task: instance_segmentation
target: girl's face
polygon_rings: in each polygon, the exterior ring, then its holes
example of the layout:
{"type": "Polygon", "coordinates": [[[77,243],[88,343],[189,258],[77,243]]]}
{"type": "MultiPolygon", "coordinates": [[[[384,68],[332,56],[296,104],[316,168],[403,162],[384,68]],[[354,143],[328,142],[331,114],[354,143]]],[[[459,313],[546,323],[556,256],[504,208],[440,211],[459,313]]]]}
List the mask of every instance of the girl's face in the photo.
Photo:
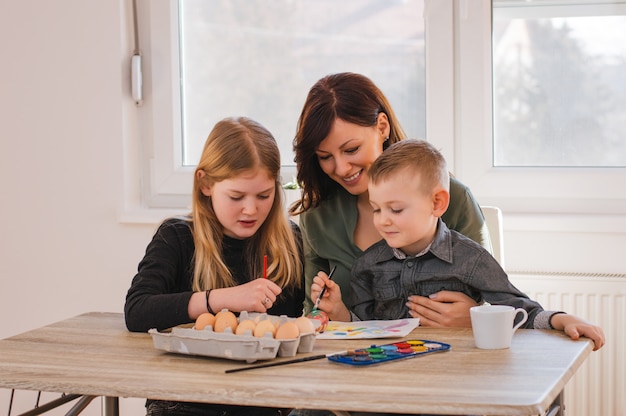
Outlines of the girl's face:
{"type": "MultiPolygon", "coordinates": [[[[218,220],[224,228],[224,234],[232,238],[243,239],[249,238],[255,234],[267,218],[271,210],[275,196],[275,181],[266,169],[255,169],[216,183],[211,186],[204,186],[200,189],[205,196],[210,196],[213,208],[218,220]]],[[[197,171],[201,177],[205,175],[205,171],[197,171]]]]}
{"type": "Polygon", "coordinates": [[[316,151],[317,157],[322,171],[353,195],[360,195],[367,192],[368,179],[367,174],[368,169],[383,151],[382,145],[389,133],[389,126],[387,116],[380,112],[377,125],[369,127],[364,127],[356,124],[350,123],[338,118],[334,122],[329,134],[320,144],[316,151]]]}

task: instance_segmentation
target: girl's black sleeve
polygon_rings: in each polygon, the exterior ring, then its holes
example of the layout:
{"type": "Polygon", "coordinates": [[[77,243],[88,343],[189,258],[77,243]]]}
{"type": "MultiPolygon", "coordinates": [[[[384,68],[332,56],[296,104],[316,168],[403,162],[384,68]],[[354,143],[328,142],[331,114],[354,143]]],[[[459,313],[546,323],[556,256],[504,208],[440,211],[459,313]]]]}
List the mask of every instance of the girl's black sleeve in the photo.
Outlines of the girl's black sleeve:
{"type": "Polygon", "coordinates": [[[194,248],[192,232],[187,221],[180,219],[169,219],[162,223],[147,247],[145,255],[138,265],[138,272],[134,277],[127,293],[124,309],[126,325],[129,331],[140,332],[145,332],[152,328],[160,330],[191,322],[188,313],[188,304],[192,294],[191,285],[193,270],[193,258],[194,248]]]}

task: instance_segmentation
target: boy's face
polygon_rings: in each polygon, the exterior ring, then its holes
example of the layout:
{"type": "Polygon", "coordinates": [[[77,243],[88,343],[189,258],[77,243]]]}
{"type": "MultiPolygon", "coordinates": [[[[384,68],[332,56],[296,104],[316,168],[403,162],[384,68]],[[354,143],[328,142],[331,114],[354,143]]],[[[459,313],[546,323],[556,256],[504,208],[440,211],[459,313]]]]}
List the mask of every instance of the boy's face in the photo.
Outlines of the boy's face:
{"type": "Polygon", "coordinates": [[[437,220],[440,215],[437,209],[438,205],[435,196],[436,192],[429,196],[420,189],[420,176],[405,171],[394,174],[385,180],[374,185],[370,182],[368,187],[370,203],[373,208],[373,219],[376,229],[391,247],[399,249],[407,255],[416,255],[428,246],[432,241],[436,232],[437,220]]]}

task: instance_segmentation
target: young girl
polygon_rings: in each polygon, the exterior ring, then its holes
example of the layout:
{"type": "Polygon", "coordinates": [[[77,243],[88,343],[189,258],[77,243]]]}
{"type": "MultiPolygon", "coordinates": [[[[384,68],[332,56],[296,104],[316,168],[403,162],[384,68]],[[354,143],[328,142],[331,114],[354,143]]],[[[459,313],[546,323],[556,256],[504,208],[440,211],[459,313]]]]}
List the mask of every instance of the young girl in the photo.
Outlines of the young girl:
{"type": "MultiPolygon", "coordinates": [[[[221,120],[215,125],[206,142],[194,178],[191,213],[188,217],[168,219],[161,224],[147,248],[126,297],[125,314],[127,328],[131,331],[145,332],[152,328],[161,329],[192,322],[202,313],[219,311],[226,308],[234,312],[246,311],[298,317],[302,315],[304,295],[301,238],[297,225],[289,222],[284,211],[279,173],[280,157],[277,145],[269,131],[255,121],[243,118],[221,120]],[[263,278],[265,254],[267,258],[267,278],[263,278]]],[[[147,399],[147,415],[280,415],[280,409],[254,408],[206,404],[169,402],[147,399]]]]}

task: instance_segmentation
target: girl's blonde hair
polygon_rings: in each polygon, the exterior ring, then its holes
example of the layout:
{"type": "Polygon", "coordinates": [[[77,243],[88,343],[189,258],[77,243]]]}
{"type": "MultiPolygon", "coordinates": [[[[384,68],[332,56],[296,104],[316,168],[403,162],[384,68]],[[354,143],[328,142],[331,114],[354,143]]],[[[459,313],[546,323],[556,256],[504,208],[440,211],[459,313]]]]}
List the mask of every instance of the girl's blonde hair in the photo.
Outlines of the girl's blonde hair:
{"type": "Polygon", "coordinates": [[[207,139],[194,176],[192,199],[192,226],[195,246],[193,290],[198,291],[216,288],[231,287],[237,284],[224,262],[222,255],[223,226],[217,219],[210,198],[204,195],[200,188],[204,186],[211,186],[216,183],[256,169],[265,169],[275,181],[275,198],[268,217],[248,243],[247,250],[242,261],[249,263],[249,277],[260,277],[263,273],[263,256],[267,255],[268,261],[267,277],[283,288],[300,285],[302,273],[301,248],[295,237],[283,207],[283,194],[280,178],[280,154],[275,139],[268,130],[258,123],[245,117],[221,119],[214,127],[207,139]],[[205,175],[199,178],[198,171],[204,171],[205,175]]]}

